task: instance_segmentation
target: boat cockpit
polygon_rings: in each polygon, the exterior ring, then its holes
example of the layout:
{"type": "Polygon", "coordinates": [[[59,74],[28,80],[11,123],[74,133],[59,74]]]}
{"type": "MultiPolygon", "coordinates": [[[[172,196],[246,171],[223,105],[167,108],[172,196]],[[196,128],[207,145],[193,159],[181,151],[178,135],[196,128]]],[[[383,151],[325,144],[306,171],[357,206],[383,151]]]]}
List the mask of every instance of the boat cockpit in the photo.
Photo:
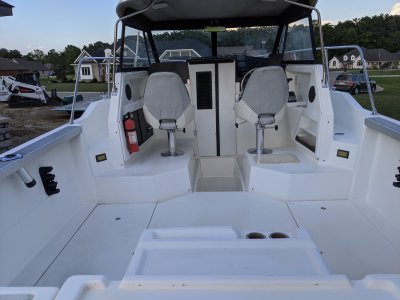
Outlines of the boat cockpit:
{"type": "Polygon", "coordinates": [[[35,296],[39,299],[146,299],[165,298],[280,299],[337,297],[343,299],[398,299],[400,282],[400,240],[398,167],[400,158],[400,122],[363,109],[351,95],[330,89],[327,56],[320,30],[321,18],[314,22],[315,0],[215,0],[211,1],[181,0],[121,0],[117,7],[118,20],[115,27],[114,50],[106,59],[113,60],[106,70],[112,86],[110,97],[91,104],[82,116],[66,125],[16,148],[0,157],[0,266],[1,295],[35,296]]]}

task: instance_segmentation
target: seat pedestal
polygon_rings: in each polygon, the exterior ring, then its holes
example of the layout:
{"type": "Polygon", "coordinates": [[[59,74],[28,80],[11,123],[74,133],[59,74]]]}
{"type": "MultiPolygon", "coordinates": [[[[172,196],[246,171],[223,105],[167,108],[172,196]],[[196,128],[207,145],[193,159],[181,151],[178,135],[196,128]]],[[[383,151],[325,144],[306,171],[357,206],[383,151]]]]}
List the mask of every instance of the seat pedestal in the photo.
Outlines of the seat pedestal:
{"type": "Polygon", "coordinates": [[[257,124],[256,125],[256,148],[254,148],[248,149],[248,153],[251,154],[259,154],[257,155],[265,154],[269,154],[273,152],[271,151],[273,150],[262,147],[264,146],[264,133],[265,125],[259,123],[257,124]]]}
{"type": "Polygon", "coordinates": [[[180,156],[184,154],[184,151],[178,150],[176,150],[175,141],[175,130],[173,129],[169,129],[167,130],[168,136],[168,141],[169,149],[166,151],[161,152],[161,156],[165,157],[172,156],[180,156]]]}

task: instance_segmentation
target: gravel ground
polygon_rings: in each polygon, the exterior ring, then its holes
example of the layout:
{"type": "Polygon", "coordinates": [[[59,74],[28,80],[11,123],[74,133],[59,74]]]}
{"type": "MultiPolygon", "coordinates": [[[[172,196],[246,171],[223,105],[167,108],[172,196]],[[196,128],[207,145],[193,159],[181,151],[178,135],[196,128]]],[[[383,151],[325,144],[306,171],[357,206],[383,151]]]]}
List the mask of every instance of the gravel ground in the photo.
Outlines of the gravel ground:
{"type": "MultiPolygon", "coordinates": [[[[67,123],[69,120],[69,114],[58,112],[52,110],[53,107],[47,106],[23,108],[9,108],[7,103],[0,103],[0,115],[11,118],[9,126],[12,139],[12,147],[17,146],[31,139],[62,125],[67,123]]],[[[4,152],[6,150],[0,150],[0,152],[4,152]]]]}

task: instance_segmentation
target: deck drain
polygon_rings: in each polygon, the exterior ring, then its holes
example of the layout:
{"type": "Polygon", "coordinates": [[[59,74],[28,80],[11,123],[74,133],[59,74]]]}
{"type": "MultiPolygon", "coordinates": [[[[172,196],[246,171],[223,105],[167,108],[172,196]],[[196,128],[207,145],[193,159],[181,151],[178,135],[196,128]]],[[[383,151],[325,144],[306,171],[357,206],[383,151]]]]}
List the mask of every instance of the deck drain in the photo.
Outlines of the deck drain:
{"type": "Polygon", "coordinates": [[[288,238],[290,237],[286,234],[281,232],[273,232],[275,233],[271,233],[269,236],[269,238],[274,239],[281,239],[288,238]]]}
{"type": "Polygon", "coordinates": [[[257,232],[250,232],[252,233],[248,233],[246,236],[247,239],[266,239],[266,236],[264,234],[257,232]]]}
{"type": "Polygon", "coordinates": [[[0,157],[0,161],[4,162],[11,161],[15,160],[20,159],[23,157],[21,154],[16,153],[14,154],[9,154],[2,157],[0,157]]]}

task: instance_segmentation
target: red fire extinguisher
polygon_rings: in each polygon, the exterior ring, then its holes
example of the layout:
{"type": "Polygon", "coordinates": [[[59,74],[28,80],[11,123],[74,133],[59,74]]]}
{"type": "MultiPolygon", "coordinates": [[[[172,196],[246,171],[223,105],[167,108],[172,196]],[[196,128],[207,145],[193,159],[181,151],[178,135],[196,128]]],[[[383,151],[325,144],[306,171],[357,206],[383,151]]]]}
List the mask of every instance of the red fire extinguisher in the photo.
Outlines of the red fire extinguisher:
{"type": "Polygon", "coordinates": [[[139,150],[138,140],[137,136],[136,127],[133,117],[131,114],[130,114],[125,117],[124,116],[123,124],[126,137],[127,145],[128,149],[130,153],[138,152],[139,150]]]}

